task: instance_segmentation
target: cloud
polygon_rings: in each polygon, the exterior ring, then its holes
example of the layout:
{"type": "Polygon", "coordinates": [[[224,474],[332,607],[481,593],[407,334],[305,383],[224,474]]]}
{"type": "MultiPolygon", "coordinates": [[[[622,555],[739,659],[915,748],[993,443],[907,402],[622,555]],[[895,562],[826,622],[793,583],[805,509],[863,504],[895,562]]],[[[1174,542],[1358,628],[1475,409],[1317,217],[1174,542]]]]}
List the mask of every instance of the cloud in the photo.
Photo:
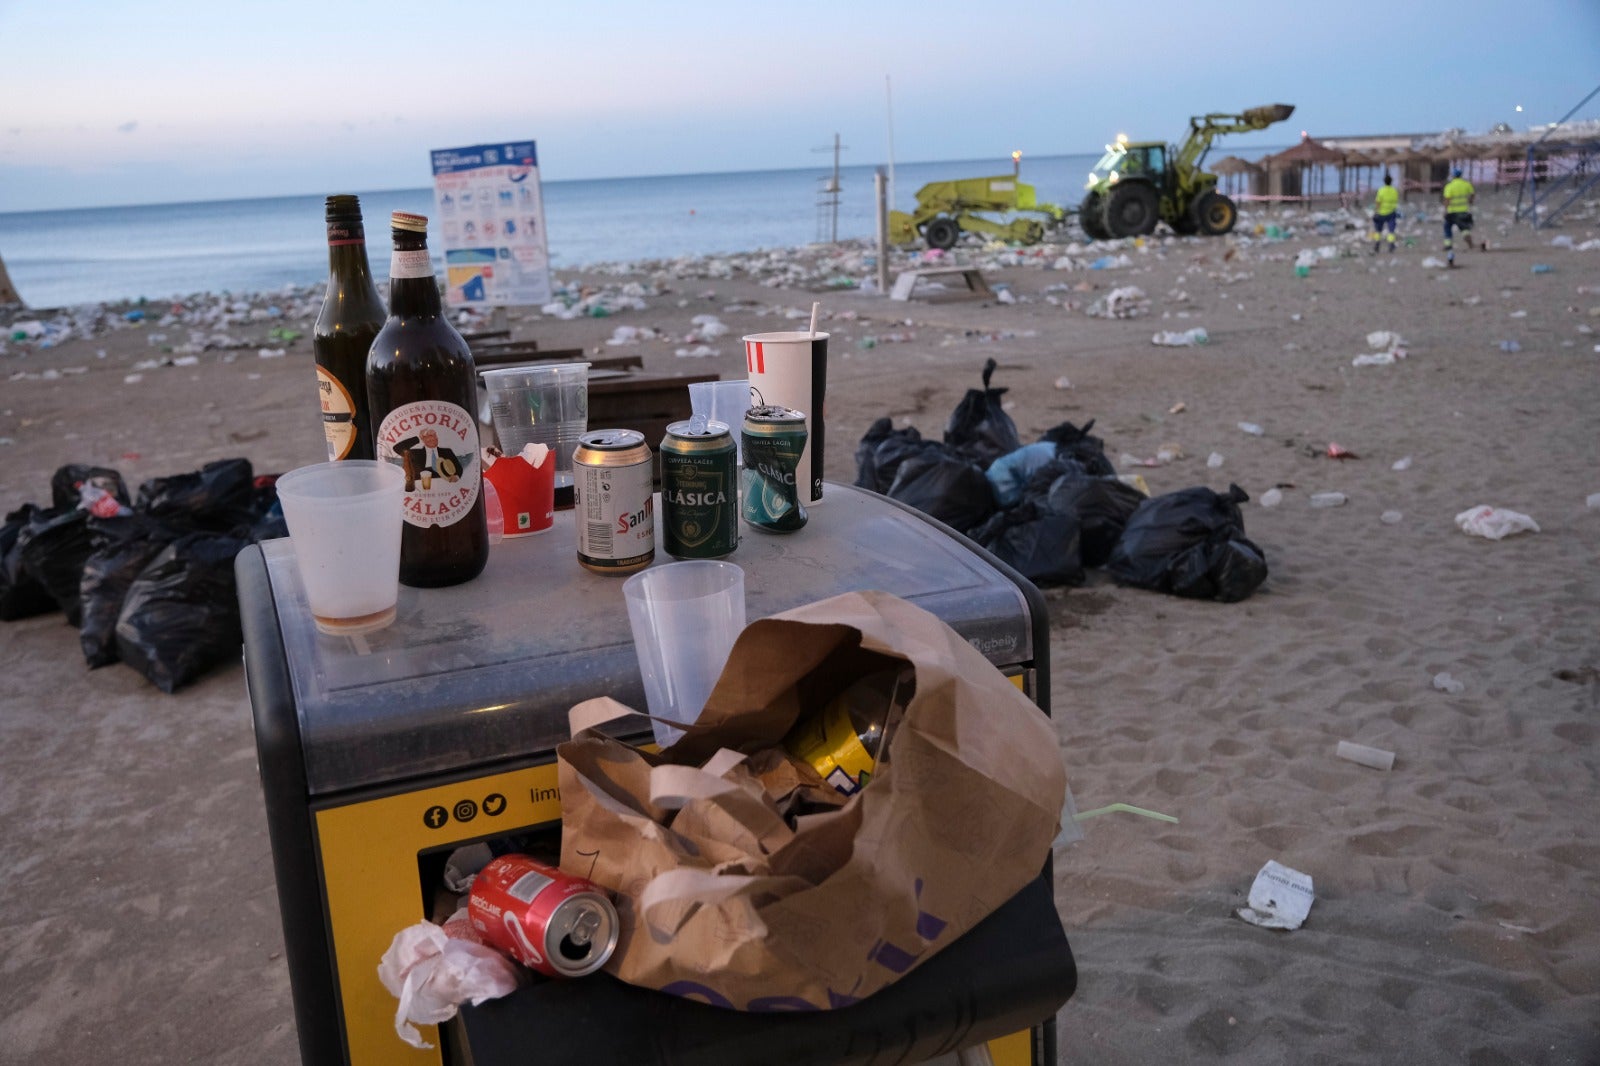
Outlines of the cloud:
{"type": "Polygon", "coordinates": [[[116,126],[117,131],[123,133],[132,133],[137,129],[138,123],[135,119],[116,126]]]}

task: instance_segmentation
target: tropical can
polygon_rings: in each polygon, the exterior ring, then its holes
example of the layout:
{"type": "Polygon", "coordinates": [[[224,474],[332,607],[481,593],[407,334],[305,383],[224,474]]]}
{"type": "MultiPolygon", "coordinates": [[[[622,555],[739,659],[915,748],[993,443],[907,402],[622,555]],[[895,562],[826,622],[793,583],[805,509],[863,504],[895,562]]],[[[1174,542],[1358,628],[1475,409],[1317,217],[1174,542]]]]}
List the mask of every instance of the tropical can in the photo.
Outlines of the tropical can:
{"type": "Polygon", "coordinates": [[[802,529],[808,517],[800,499],[797,469],[807,438],[804,412],[776,405],[765,405],[748,408],[742,428],[742,447],[745,465],[741,485],[741,516],[754,528],[765,532],[786,533],[802,529]]]}

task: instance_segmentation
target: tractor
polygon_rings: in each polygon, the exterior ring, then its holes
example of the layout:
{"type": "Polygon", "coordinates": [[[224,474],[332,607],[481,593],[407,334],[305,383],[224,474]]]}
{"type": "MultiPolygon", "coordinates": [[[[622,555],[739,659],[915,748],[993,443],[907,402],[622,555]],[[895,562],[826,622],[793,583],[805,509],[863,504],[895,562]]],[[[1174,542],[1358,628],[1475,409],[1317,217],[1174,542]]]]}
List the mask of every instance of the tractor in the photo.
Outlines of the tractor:
{"type": "Polygon", "coordinates": [[[1046,225],[1061,225],[1069,212],[1058,205],[1038,201],[1034,186],[1019,181],[1014,174],[928,183],[917,191],[917,208],[912,214],[891,210],[889,217],[889,238],[896,244],[912,244],[919,234],[931,248],[947,250],[954,246],[963,230],[986,234],[1016,243],[1033,244],[1043,239],[1046,225]],[[1003,222],[984,217],[977,212],[1000,213],[1027,212],[1045,216],[1044,222],[1028,218],[1015,218],[1003,222]]]}
{"type": "Polygon", "coordinates": [[[1231,232],[1238,218],[1235,202],[1216,190],[1217,176],[1200,168],[1216,136],[1263,129],[1292,115],[1294,106],[1279,104],[1250,109],[1238,114],[1214,113],[1190,118],[1190,133],[1181,145],[1173,146],[1160,142],[1130,142],[1121,134],[1090,173],[1086,193],[1078,212],[1081,227],[1092,240],[1150,234],[1163,221],[1177,234],[1216,236],[1231,232]]]}

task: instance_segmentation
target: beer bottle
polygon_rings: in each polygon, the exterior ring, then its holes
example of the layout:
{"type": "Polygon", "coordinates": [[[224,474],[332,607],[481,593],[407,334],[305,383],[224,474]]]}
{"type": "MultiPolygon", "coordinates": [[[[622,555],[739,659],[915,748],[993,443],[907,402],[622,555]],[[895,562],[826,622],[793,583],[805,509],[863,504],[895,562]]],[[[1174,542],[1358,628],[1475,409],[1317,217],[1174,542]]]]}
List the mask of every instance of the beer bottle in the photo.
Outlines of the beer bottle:
{"type": "Polygon", "coordinates": [[[392,216],[393,253],[390,273],[389,316],[373,343],[365,368],[376,459],[399,465],[405,473],[400,582],[414,587],[436,587],[462,583],[480,574],[487,562],[489,547],[477,421],[477,389],[474,363],[467,343],[445,317],[426,242],[427,218],[397,211],[392,216]]]}
{"type": "Polygon", "coordinates": [[[314,328],[313,347],[328,460],[374,458],[365,377],[367,357],[373,341],[387,316],[370,271],[359,201],[355,195],[333,195],[326,198],[326,217],[329,251],[329,279],[325,299],[314,328]]]}

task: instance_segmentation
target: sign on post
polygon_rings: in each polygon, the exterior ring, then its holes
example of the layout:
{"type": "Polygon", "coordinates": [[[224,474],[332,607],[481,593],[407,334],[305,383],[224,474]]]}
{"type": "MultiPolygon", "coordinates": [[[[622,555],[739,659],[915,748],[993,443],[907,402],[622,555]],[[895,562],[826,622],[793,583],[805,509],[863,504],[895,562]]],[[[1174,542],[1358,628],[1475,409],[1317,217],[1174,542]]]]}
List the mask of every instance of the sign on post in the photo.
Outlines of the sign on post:
{"type": "Polygon", "coordinates": [[[541,305],[550,300],[549,263],[535,141],[529,140],[432,151],[435,204],[445,261],[448,301],[451,305],[490,307],[541,305]]]}

